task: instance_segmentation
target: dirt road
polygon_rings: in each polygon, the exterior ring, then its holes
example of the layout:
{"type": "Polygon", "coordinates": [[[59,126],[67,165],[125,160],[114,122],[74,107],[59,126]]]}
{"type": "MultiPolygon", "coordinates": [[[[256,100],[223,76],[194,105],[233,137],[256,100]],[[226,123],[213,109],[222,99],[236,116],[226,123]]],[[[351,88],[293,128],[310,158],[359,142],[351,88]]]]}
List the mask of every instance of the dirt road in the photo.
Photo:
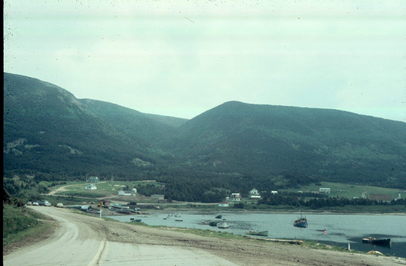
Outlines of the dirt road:
{"type": "Polygon", "coordinates": [[[65,186],[61,186],[55,189],[50,191],[48,194],[49,195],[55,195],[55,194],[60,192],[67,191],[67,187],[73,186],[75,185],[63,185],[65,186]]]}
{"type": "Polygon", "coordinates": [[[294,245],[273,243],[255,240],[223,239],[202,236],[165,229],[161,229],[137,225],[102,220],[98,218],[78,214],[66,209],[60,209],[52,207],[31,207],[36,210],[52,217],[60,224],[51,238],[23,248],[4,257],[4,265],[16,266],[21,265],[158,265],[406,265],[406,261],[400,259],[322,250],[316,250],[294,245]]]}

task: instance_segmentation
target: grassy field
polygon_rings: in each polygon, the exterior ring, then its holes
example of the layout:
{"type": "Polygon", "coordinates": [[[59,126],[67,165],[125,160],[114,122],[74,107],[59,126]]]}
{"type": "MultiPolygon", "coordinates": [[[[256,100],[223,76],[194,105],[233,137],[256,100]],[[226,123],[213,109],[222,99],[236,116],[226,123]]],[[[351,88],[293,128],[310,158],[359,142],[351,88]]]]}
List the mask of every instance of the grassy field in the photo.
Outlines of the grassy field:
{"type": "Polygon", "coordinates": [[[378,194],[381,195],[387,195],[393,198],[397,198],[399,193],[401,193],[402,198],[406,198],[406,191],[404,190],[371,186],[355,185],[338,183],[328,182],[321,182],[320,185],[313,184],[300,187],[301,188],[282,190],[284,191],[295,192],[302,191],[304,192],[319,191],[319,188],[330,188],[331,190],[330,196],[335,197],[353,198],[356,197],[361,198],[364,192],[368,195],[378,194]]]}
{"type": "Polygon", "coordinates": [[[152,181],[103,181],[95,184],[97,188],[96,190],[91,190],[85,189],[85,186],[90,183],[78,183],[68,184],[64,186],[65,190],[56,193],[55,195],[63,195],[81,197],[96,198],[117,195],[118,191],[124,187],[128,186],[129,189],[136,188],[149,184],[159,186],[160,184],[156,182],[152,181]]]}

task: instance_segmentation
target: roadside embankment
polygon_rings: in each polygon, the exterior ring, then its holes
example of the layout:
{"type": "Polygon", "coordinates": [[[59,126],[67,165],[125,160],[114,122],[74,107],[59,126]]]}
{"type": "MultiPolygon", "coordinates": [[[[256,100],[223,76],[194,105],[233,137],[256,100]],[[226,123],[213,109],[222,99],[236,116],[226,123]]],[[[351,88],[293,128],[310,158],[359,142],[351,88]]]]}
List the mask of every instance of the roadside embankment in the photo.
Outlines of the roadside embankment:
{"type": "Polygon", "coordinates": [[[3,204],[3,255],[10,253],[14,250],[33,242],[39,241],[48,238],[55,231],[56,223],[49,216],[43,215],[28,208],[24,207],[18,207],[8,204],[3,204]]]}

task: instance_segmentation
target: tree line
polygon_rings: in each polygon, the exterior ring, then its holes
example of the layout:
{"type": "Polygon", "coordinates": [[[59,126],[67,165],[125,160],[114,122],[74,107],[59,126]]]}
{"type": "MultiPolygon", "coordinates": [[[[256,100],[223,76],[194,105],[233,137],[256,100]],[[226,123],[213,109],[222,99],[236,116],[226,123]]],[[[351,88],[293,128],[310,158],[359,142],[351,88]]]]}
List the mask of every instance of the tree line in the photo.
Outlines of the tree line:
{"type": "Polygon", "coordinates": [[[337,197],[331,197],[315,198],[307,200],[297,196],[293,195],[273,195],[271,196],[265,197],[258,202],[258,204],[275,205],[284,205],[296,207],[307,207],[312,209],[316,209],[324,207],[332,207],[355,206],[388,205],[406,205],[406,199],[400,199],[388,201],[382,201],[359,198],[352,199],[337,197]]]}

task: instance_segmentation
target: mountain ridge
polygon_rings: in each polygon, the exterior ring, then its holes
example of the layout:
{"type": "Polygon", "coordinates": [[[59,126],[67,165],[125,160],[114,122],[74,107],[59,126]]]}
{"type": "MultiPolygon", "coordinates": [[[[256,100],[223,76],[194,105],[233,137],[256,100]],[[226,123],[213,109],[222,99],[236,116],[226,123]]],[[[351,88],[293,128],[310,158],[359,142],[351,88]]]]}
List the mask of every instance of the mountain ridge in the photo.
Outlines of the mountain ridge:
{"type": "Polygon", "coordinates": [[[54,173],[64,171],[73,175],[84,174],[85,171],[112,174],[124,167],[136,172],[138,167],[131,162],[137,158],[153,164],[160,156],[151,156],[153,148],[150,140],[146,140],[148,134],[142,131],[146,127],[151,127],[154,134],[159,130],[170,131],[169,127],[145,117],[142,113],[116,105],[92,100],[82,100],[75,98],[73,94],[55,85],[40,80],[18,75],[4,73],[4,129],[3,152],[5,159],[5,170],[37,170],[54,173]],[[115,123],[119,123],[102,111],[107,107],[111,109],[110,113],[128,111],[125,118],[144,124],[134,134],[128,135],[123,128],[117,128],[115,123]],[[102,107],[95,113],[94,111],[97,107],[102,107]]]}
{"type": "Polygon", "coordinates": [[[323,181],[339,181],[390,186],[396,186],[406,183],[406,123],[402,122],[331,109],[251,104],[235,101],[225,102],[189,120],[161,115],[148,114],[115,104],[91,99],[77,99],[73,94],[53,84],[36,79],[14,74],[4,73],[4,130],[3,151],[6,175],[31,172],[51,173],[60,177],[64,174],[74,176],[93,174],[104,176],[120,175],[124,178],[171,178],[175,176],[183,180],[208,180],[222,186],[238,186],[250,179],[251,184],[265,184],[279,186],[292,185],[296,182],[323,181]]]}
{"type": "MultiPolygon", "coordinates": [[[[302,172],[312,176],[320,176],[323,174],[308,170],[307,168],[323,170],[324,165],[331,165],[336,171],[340,166],[340,173],[324,172],[335,179],[342,175],[348,175],[345,170],[352,163],[358,163],[371,165],[382,160],[391,165],[391,159],[406,158],[400,155],[406,148],[406,123],[360,115],[354,113],[327,109],[302,108],[270,105],[253,105],[234,101],[222,104],[188,121],[180,128],[175,149],[187,158],[198,158],[195,163],[208,165],[230,164],[229,156],[235,156],[238,164],[234,163],[228,168],[241,169],[240,165],[250,165],[248,173],[263,168],[260,164],[270,164],[272,169],[257,172],[261,175],[279,174],[290,168],[297,172],[302,172]],[[307,164],[293,163],[296,161],[307,161],[307,164]],[[341,161],[334,166],[333,161],[341,161]],[[392,133],[389,137],[387,130],[392,133]],[[259,152],[252,152],[255,148],[259,152]]],[[[400,168],[402,173],[405,173],[405,163],[400,163],[395,166],[400,168]]],[[[365,165],[359,167],[365,171],[365,165]]],[[[377,176],[371,173],[369,175],[377,176]]]]}

